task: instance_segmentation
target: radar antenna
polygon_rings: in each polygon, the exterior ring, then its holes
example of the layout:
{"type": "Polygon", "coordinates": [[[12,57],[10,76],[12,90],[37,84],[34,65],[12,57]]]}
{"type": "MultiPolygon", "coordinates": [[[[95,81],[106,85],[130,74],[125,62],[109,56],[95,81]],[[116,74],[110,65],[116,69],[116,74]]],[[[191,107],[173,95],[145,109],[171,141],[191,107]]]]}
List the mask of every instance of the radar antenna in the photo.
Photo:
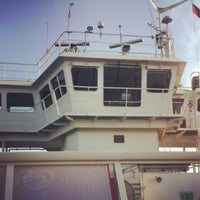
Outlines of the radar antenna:
{"type": "Polygon", "coordinates": [[[133,44],[139,43],[144,41],[142,40],[144,39],[140,38],[135,40],[132,40],[124,42],[122,40],[122,36],[121,27],[123,26],[119,25],[120,37],[120,43],[118,43],[110,45],[109,46],[110,49],[114,48],[121,47],[121,51],[123,55],[127,55],[125,54],[129,53],[130,49],[130,45],[133,44]]]}

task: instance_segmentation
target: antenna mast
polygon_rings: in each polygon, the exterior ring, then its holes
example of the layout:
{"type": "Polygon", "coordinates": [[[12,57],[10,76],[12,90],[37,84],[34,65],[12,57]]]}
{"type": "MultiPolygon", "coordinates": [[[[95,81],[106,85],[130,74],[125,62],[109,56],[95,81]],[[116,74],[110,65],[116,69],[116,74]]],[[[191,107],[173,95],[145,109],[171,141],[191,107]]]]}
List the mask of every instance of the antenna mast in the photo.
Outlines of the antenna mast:
{"type": "Polygon", "coordinates": [[[158,45],[158,47],[161,51],[161,56],[163,56],[163,49],[165,46],[166,50],[166,55],[169,56],[170,54],[170,45],[169,41],[170,39],[168,33],[168,23],[170,23],[172,21],[170,17],[164,17],[162,21],[161,18],[161,14],[169,10],[178,6],[183,3],[184,3],[189,0],[182,0],[182,1],[163,8],[159,7],[155,4],[154,0],[150,0],[151,3],[158,13],[159,17],[159,29],[155,28],[157,32],[158,30],[159,32],[160,33],[156,34],[156,42],[158,45]],[[166,32],[162,30],[162,23],[166,24],[167,28],[167,30],[166,32]],[[164,42],[163,38],[164,40],[163,36],[166,35],[166,38],[164,42]]]}
{"type": "Polygon", "coordinates": [[[68,35],[68,39],[69,49],[71,49],[71,45],[70,32],[70,27],[71,13],[71,7],[75,4],[70,2],[72,1],[69,0],[69,5],[68,18],[68,25],[67,29],[68,35]]]}

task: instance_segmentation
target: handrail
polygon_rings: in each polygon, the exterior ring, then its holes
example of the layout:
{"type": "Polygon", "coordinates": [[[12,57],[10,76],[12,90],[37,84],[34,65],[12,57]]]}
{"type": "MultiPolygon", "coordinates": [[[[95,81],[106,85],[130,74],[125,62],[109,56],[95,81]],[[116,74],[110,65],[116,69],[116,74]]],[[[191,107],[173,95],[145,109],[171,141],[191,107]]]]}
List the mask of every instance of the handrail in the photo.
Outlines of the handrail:
{"type": "Polygon", "coordinates": [[[0,62],[0,80],[14,80],[33,81],[37,79],[44,71],[61,53],[66,52],[73,51],[72,46],[68,47],[69,44],[68,39],[68,35],[74,34],[74,39],[70,41],[70,45],[78,44],[80,49],[78,49],[77,53],[90,53],[117,54],[121,54],[122,49],[122,45],[127,43],[128,45],[133,43],[130,42],[136,41],[132,38],[143,38],[148,41],[146,43],[138,44],[134,44],[134,52],[130,50],[130,55],[134,54],[135,55],[142,55],[149,56],[151,55],[156,56],[160,56],[156,51],[154,38],[153,36],[141,35],[120,34],[110,33],[102,33],[100,38],[100,33],[96,32],[80,31],[64,31],[46,51],[42,56],[37,63],[30,64],[30,63],[6,62],[0,62]],[[116,44],[116,37],[117,39],[117,44],[119,48],[113,50],[109,48],[109,44],[110,45],[116,44]],[[123,40],[121,44],[120,41],[121,36],[123,40]],[[89,46],[88,37],[90,40],[90,46],[89,46]],[[66,45],[62,46],[64,42],[66,45]],[[15,74],[12,73],[15,72],[15,74]]]}
{"type": "Polygon", "coordinates": [[[25,163],[40,162],[45,163],[53,161],[54,162],[78,162],[76,163],[85,161],[87,162],[92,161],[95,163],[101,162],[102,163],[112,163],[118,161],[122,163],[129,164],[129,163],[144,164],[182,164],[188,163],[189,164],[193,163],[196,164],[200,164],[200,152],[172,152],[174,153],[168,152],[147,152],[149,153],[143,152],[102,152],[48,152],[48,154],[45,152],[32,152],[30,157],[30,154],[24,155],[24,152],[20,153],[12,152],[9,153],[1,153],[0,160],[3,166],[4,163],[20,163],[27,162],[25,163]]]}

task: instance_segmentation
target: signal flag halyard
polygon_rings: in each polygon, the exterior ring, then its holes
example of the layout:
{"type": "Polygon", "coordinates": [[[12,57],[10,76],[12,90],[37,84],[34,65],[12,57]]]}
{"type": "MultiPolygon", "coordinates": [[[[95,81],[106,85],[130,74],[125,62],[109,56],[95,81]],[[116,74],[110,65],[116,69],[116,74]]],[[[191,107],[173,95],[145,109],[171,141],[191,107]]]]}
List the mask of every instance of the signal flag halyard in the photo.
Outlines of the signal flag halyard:
{"type": "Polygon", "coordinates": [[[192,8],[193,14],[194,14],[198,17],[200,18],[200,9],[196,6],[193,4],[192,3],[192,8]]]}

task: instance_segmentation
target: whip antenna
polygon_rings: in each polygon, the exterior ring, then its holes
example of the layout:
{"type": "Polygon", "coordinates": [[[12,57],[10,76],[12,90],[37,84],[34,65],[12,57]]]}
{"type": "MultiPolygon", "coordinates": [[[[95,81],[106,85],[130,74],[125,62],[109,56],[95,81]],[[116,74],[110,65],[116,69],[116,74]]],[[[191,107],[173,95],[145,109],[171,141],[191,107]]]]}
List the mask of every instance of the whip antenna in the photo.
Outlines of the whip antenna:
{"type": "Polygon", "coordinates": [[[71,44],[70,35],[70,27],[71,13],[71,9],[74,4],[75,3],[71,3],[70,0],[69,1],[69,6],[68,19],[68,26],[67,30],[68,34],[68,40],[69,48],[71,48],[71,44]]]}

